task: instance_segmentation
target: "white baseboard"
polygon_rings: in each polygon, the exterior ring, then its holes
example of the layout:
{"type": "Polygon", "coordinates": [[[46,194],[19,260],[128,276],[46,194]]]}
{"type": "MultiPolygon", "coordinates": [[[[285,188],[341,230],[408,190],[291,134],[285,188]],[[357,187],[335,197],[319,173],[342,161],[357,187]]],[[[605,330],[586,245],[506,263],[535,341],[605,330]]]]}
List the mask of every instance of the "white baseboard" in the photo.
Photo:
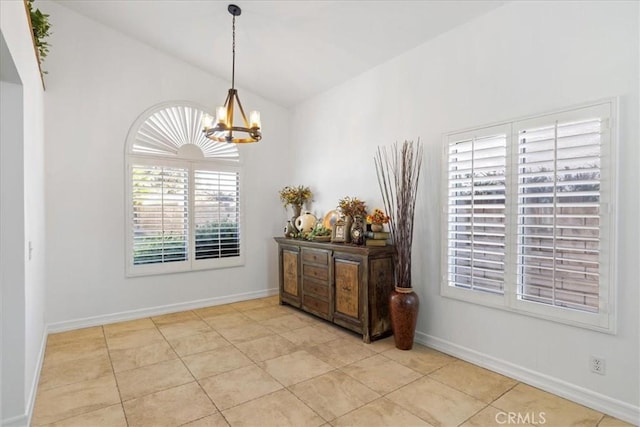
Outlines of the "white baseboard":
{"type": "Polygon", "coordinates": [[[36,371],[32,382],[30,386],[29,395],[26,405],[25,413],[8,419],[0,420],[3,427],[26,427],[31,425],[31,420],[32,418],[40,375],[44,359],[47,339],[47,328],[45,327],[44,329],[37,361],[36,364],[36,371]]]}
{"type": "Polygon", "coordinates": [[[416,331],[415,341],[419,343],[477,365],[562,397],[633,424],[637,425],[640,420],[640,407],[621,401],[612,398],[593,391],[523,367],[504,360],[493,357],[442,339],[416,331]]]}
{"type": "Polygon", "coordinates": [[[187,302],[147,308],[85,318],[53,323],[48,325],[47,333],[54,333],[107,324],[166,314],[176,312],[212,306],[219,305],[276,295],[279,292],[277,288],[230,295],[187,302]]]}
{"type": "Polygon", "coordinates": [[[16,416],[11,418],[2,420],[2,427],[26,427],[29,425],[27,420],[29,419],[28,415],[24,414],[22,415],[16,416]]]}

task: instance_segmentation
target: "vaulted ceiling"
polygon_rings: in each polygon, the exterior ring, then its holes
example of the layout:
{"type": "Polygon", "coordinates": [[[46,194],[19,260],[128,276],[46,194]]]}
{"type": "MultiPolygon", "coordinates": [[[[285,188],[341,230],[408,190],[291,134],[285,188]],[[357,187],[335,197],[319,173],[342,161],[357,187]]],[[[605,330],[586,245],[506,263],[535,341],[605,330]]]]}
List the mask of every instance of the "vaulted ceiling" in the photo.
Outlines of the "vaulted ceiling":
{"type": "MultiPolygon", "coordinates": [[[[345,81],[505,3],[493,0],[353,1],[234,1],[243,10],[236,23],[236,87],[247,89],[283,106],[290,107],[345,81]]],[[[227,12],[228,1],[178,0],[56,0],[62,5],[227,80],[231,77],[231,15],[227,12]]]]}

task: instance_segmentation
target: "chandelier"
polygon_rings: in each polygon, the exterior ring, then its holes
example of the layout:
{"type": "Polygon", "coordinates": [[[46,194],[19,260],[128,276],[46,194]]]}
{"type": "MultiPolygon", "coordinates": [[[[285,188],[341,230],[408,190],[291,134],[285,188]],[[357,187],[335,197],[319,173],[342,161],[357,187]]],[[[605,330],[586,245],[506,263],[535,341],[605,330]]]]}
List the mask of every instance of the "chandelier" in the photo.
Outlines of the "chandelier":
{"type": "Polygon", "coordinates": [[[232,71],[231,88],[228,92],[224,105],[217,108],[215,118],[209,114],[205,114],[202,120],[203,132],[208,139],[219,142],[236,143],[247,143],[258,142],[262,137],[261,131],[260,112],[251,110],[248,121],[235,88],[235,18],[241,14],[241,8],[236,5],[230,4],[228,8],[229,13],[233,16],[232,23],[232,71]],[[237,104],[244,126],[234,125],[234,113],[237,104]]]}

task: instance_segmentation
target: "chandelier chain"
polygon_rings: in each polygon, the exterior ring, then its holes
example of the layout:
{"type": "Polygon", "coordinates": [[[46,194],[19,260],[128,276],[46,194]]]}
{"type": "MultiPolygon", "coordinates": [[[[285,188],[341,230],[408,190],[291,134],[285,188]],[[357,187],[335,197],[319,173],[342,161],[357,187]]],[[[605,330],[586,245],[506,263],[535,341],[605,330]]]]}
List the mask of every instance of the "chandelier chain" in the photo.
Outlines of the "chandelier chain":
{"type": "Polygon", "coordinates": [[[237,16],[233,15],[232,24],[232,89],[236,88],[235,87],[235,29],[235,23],[236,17],[237,16]]]}

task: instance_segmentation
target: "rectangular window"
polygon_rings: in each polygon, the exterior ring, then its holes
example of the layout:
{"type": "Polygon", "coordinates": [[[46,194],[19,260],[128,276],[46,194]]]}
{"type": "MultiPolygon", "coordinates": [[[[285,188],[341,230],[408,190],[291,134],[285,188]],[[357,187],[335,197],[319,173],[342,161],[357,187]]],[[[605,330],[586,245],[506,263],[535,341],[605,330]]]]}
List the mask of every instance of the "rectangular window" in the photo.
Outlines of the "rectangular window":
{"type": "Polygon", "coordinates": [[[457,287],[484,292],[502,293],[504,280],[505,234],[506,144],[507,136],[503,128],[499,127],[462,135],[458,135],[448,147],[448,225],[448,281],[457,287]]]}
{"type": "Polygon", "coordinates": [[[203,170],[195,170],[195,203],[194,207],[195,235],[195,260],[240,256],[240,232],[239,221],[240,217],[239,200],[239,181],[237,172],[222,172],[203,170]]]}
{"type": "Polygon", "coordinates": [[[615,116],[615,101],[611,100],[598,104],[537,116],[490,127],[447,135],[445,147],[446,169],[446,234],[443,244],[443,266],[446,270],[441,289],[443,295],[609,332],[615,331],[613,303],[614,285],[612,270],[614,239],[612,198],[615,193],[615,152],[611,124],[615,116]]]}
{"type": "Polygon", "coordinates": [[[187,211],[188,189],[188,170],[181,168],[154,166],[134,165],[132,169],[133,238],[133,264],[138,265],[186,261],[188,257],[188,215],[187,211]]]}
{"type": "Polygon", "coordinates": [[[243,255],[241,234],[240,171],[238,167],[227,165],[200,164],[195,162],[132,158],[129,170],[130,187],[128,240],[127,273],[131,276],[238,266],[243,264],[243,255]]]}

